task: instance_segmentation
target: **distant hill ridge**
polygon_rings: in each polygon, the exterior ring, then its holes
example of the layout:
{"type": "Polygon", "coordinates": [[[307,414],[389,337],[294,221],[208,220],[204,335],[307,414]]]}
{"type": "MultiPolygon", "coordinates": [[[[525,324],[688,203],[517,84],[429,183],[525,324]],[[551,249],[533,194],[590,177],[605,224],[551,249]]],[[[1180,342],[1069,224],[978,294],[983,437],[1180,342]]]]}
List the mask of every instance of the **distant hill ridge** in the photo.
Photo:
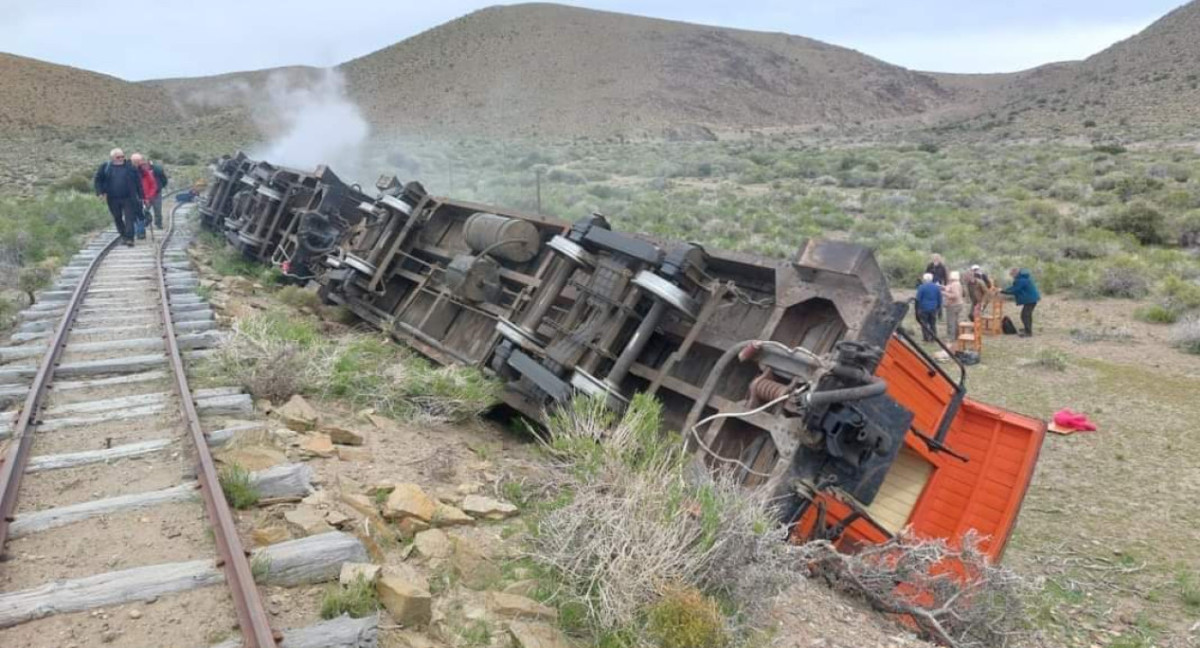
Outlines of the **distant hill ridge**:
{"type": "MultiPolygon", "coordinates": [[[[377,132],[539,136],[611,135],[708,137],[710,132],[770,129],[936,126],[969,133],[994,130],[1084,133],[1095,127],[1192,123],[1200,94],[1200,0],[1196,0],[1169,13],[1146,30],[1081,62],[1055,63],[1015,74],[961,75],[911,71],[845,48],[798,36],[706,26],[549,4],[501,6],[479,10],[339,66],[349,91],[377,132]]],[[[224,116],[230,124],[246,124],[245,95],[262,92],[270,79],[282,75],[289,84],[305,84],[322,72],[300,66],[196,78],[129,83],[113,77],[0,53],[0,129],[169,126],[182,119],[224,116]]]]}

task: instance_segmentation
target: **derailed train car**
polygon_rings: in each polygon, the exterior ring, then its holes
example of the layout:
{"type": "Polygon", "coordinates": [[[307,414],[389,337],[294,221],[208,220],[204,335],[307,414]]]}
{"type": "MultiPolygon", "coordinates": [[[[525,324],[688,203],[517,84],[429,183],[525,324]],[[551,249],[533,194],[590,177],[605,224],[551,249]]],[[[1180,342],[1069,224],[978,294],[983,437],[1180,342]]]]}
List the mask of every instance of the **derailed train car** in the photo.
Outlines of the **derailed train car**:
{"type": "Polygon", "coordinates": [[[650,392],[663,403],[665,425],[683,431],[690,448],[710,467],[730,469],[747,487],[768,489],[798,536],[830,538],[845,545],[881,541],[907,526],[918,534],[955,539],[971,528],[988,538],[986,549],[997,558],[1002,552],[1030,480],[1045,431],[1042,422],[977,403],[965,396],[965,376],[950,377],[898,328],[908,306],[893,299],[871,250],[848,242],[809,240],[787,261],[620,233],[598,214],[573,223],[429,195],[421,185],[383,177],[371,198],[322,168],[308,175],[237,156],[221,160],[206,202],[206,226],[221,230],[251,258],[274,261],[295,279],[316,281],[326,302],[340,304],[438,362],[478,366],[503,380],[507,404],[533,419],[581,394],[599,398],[620,411],[636,392],[650,392]]]}

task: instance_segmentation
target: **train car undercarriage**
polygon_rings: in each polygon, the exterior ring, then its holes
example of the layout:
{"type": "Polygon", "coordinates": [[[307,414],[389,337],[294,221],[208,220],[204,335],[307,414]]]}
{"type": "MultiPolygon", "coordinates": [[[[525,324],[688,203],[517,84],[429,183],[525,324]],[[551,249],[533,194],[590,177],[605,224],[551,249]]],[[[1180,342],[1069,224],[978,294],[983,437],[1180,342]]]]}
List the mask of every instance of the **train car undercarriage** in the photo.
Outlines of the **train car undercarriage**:
{"type": "Polygon", "coordinates": [[[532,419],[583,394],[621,411],[638,391],[660,399],[667,428],[680,430],[699,461],[715,469],[728,469],[747,487],[766,489],[780,501],[780,516],[800,537],[825,537],[845,544],[881,541],[908,525],[918,534],[954,539],[970,528],[989,537],[989,552],[999,558],[1021,505],[1045,431],[1042,422],[974,402],[965,396],[965,376],[953,380],[898,329],[908,305],[894,300],[871,250],[855,244],[828,240],[806,240],[791,261],[719,251],[615,231],[602,214],[572,222],[429,195],[419,183],[380,178],[374,196],[344,183],[324,166],[309,174],[237,155],[218,160],[201,212],[204,226],[223,235],[249,259],[277,264],[294,282],[315,281],[325,302],[340,305],[439,363],[476,366],[504,381],[504,402],[532,419]]]}

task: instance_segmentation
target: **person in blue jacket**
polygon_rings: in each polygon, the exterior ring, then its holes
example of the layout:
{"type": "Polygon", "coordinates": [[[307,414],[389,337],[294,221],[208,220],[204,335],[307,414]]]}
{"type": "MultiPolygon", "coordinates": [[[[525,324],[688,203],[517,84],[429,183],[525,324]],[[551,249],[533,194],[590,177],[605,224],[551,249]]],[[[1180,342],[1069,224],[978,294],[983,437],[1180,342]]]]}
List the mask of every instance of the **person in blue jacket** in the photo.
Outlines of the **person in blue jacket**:
{"type": "Polygon", "coordinates": [[[1016,304],[1022,307],[1020,316],[1022,324],[1024,330],[1020,333],[1020,337],[1031,337],[1033,333],[1032,313],[1040,300],[1040,294],[1028,270],[1024,269],[1012,268],[1009,273],[1013,280],[1009,288],[1003,289],[1002,293],[1012,295],[1016,304]]]}
{"type": "Polygon", "coordinates": [[[916,315],[922,330],[922,337],[925,342],[931,342],[936,340],[936,331],[937,315],[942,307],[942,294],[941,287],[934,282],[934,275],[927,271],[922,277],[922,284],[917,288],[916,301],[916,315]]]}

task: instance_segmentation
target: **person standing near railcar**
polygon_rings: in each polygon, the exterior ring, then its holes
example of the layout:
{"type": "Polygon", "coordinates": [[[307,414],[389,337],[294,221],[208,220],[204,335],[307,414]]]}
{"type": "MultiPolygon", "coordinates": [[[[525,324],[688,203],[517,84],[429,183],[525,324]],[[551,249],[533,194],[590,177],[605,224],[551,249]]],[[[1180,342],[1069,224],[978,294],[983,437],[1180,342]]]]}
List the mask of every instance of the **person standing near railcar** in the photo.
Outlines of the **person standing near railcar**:
{"type": "Polygon", "coordinates": [[[1012,295],[1017,305],[1021,306],[1020,316],[1024,330],[1020,333],[1020,337],[1031,337],[1033,333],[1032,313],[1040,300],[1040,294],[1028,270],[1024,269],[1012,268],[1009,273],[1013,280],[1009,288],[1003,289],[1002,293],[1012,295]]]}
{"type": "Polygon", "coordinates": [[[943,304],[942,292],[940,286],[934,282],[934,276],[930,273],[925,273],[922,278],[922,284],[918,287],[916,297],[916,315],[922,330],[923,341],[928,342],[936,341],[937,336],[936,330],[937,320],[937,315],[943,304]]]}
{"type": "Polygon", "coordinates": [[[94,178],[94,188],[97,196],[105,200],[117,230],[125,245],[132,247],[135,228],[142,214],[143,189],[139,173],[131,164],[127,164],[124,152],[116,147],[110,153],[110,159],[99,167],[94,178]]]}

